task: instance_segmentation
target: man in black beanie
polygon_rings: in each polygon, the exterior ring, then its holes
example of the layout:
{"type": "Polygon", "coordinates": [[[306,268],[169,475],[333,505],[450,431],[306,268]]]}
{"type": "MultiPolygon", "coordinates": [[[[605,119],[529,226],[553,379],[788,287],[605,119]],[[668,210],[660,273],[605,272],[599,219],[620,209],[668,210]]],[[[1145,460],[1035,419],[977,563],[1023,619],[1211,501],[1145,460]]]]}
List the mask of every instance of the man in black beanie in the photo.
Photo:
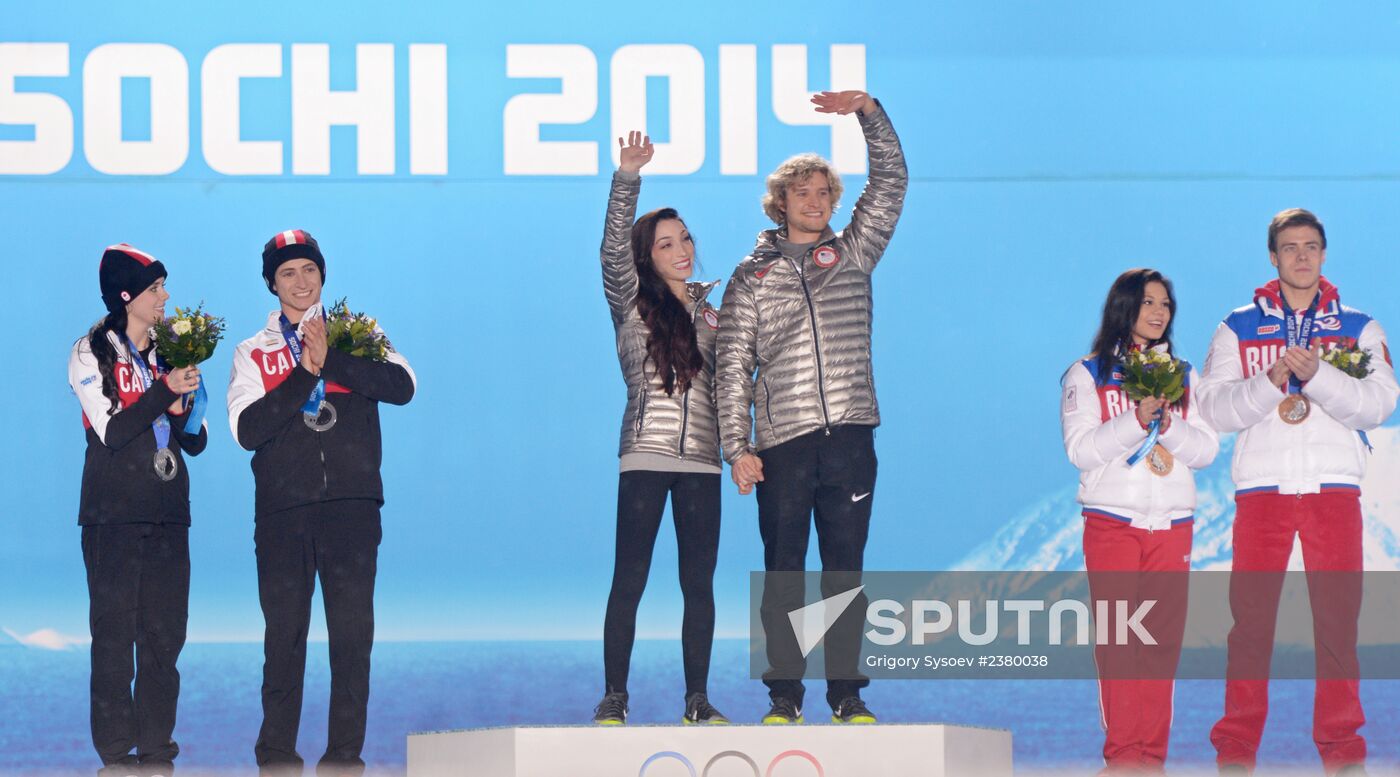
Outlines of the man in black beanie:
{"type": "Polygon", "coordinates": [[[229,423],[239,445],[254,452],[256,547],[260,599],[266,623],[262,699],[264,719],[254,751],[262,773],[300,773],[303,761],[296,751],[312,596],[319,576],[327,622],[331,668],[331,693],[327,748],[317,767],[318,774],[362,774],[373,628],[373,597],[383,491],[379,468],[381,449],[378,403],[406,404],[415,393],[416,379],[406,360],[390,347],[385,362],[356,357],[329,346],[320,295],[327,270],[317,241],[303,230],[289,230],[272,237],[263,250],[263,279],[281,305],[270,314],[266,328],[240,344],[235,354],[228,397],[229,423]]]}

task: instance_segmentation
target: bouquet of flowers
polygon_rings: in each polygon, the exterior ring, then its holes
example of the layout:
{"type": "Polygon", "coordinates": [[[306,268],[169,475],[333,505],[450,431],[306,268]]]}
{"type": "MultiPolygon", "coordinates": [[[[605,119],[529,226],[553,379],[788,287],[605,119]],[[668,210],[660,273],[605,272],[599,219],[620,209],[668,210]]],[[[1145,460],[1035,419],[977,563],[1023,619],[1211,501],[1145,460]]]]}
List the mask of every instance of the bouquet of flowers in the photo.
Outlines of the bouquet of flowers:
{"type": "Polygon", "coordinates": [[[1369,366],[1371,354],[1360,348],[1355,338],[1342,338],[1335,346],[1322,355],[1322,359],[1351,377],[1362,379],[1368,376],[1372,371],[1369,366]]]}
{"type": "MultiPolygon", "coordinates": [[[[1150,397],[1162,397],[1170,404],[1174,404],[1184,396],[1187,371],[1184,364],[1167,353],[1155,350],[1134,350],[1127,355],[1123,364],[1123,390],[1132,401],[1139,402],[1150,397]]],[[[1172,455],[1157,442],[1162,426],[1161,414],[1165,411],[1159,411],[1159,416],[1150,423],[1146,440],[1126,462],[1130,467],[1145,458],[1148,471],[1155,475],[1164,477],[1171,473],[1174,464],[1172,455]]]]}
{"type": "Polygon", "coordinates": [[[1169,404],[1179,401],[1184,394],[1186,371],[1181,361],[1164,352],[1155,350],[1135,350],[1128,354],[1123,363],[1124,378],[1123,389],[1130,399],[1136,402],[1149,397],[1164,397],[1169,404]]]}
{"type": "Polygon", "coordinates": [[[376,319],[362,313],[350,312],[345,298],[341,298],[325,312],[328,346],[357,357],[379,362],[386,361],[388,352],[391,348],[388,340],[378,328],[376,319]]]}
{"type": "Polygon", "coordinates": [[[202,301],[195,309],[176,308],[174,316],[164,318],[153,327],[154,339],[158,355],[174,368],[183,368],[198,364],[208,359],[213,353],[218,342],[222,339],[225,328],[225,319],[204,313],[202,301]]]}

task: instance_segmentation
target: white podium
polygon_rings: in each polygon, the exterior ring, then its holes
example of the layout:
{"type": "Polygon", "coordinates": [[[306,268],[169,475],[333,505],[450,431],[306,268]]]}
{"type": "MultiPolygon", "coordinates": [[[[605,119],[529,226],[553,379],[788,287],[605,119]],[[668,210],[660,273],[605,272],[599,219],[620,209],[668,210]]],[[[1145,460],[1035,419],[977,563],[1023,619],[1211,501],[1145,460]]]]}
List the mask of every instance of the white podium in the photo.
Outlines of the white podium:
{"type": "Polygon", "coordinates": [[[941,724],[847,726],[810,724],[798,726],[569,726],[480,729],[411,734],[408,739],[407,777],[1012,777],[1012,737],[1010,731],[941,724]]]}

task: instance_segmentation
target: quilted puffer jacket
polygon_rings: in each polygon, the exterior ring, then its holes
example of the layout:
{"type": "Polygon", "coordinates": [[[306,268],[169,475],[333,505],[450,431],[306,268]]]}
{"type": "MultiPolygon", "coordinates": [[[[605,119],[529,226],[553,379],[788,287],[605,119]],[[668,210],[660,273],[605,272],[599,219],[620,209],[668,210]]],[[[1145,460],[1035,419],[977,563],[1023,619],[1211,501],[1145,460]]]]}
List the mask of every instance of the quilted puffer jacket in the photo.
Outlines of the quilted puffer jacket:
{"type": "Polygon", "coordinates": [[[617,171],[613,178],[601,250],[604,289],[614,323],[619,361],[628,392],[620,438],[619,456],[631,453],[656,453],[705,464],[720,465],[713,385],[718,314],[705,299],[718,282],[686,284],[691,300],[688,307],[696,332],[697,344],[706,365],[686,391],[667,396],[645,349],[649,332],[636,307],[639,283],[632,255],[631,234],[640,186],[640,176],[617,171]]]}
{"type": "Polygon", "coordinates": [[[907,170],[899,140],[886,113],[882,109],[859,117],[868,144],[869,174],[865,189],[854,206],[850,224],[839,235],[828,229],[799,262],[785,258],[778,247],[781,229],[761,232],[752,254],[738,265],[726,289],[720,315],[716,386],[724,458],[732,463],[744,454],[772,447],[804,434],[841,425],[878,425],[880,420],[871,367],[872,272],[893,235],[907,188],[907,170]]]}

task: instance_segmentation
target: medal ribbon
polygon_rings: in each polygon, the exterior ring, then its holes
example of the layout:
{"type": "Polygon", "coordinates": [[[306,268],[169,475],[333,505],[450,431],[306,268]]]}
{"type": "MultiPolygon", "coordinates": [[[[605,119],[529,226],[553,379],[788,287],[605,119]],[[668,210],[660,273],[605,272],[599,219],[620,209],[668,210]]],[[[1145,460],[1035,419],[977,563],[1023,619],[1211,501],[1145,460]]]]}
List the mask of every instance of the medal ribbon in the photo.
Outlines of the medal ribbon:
{"type": "MultiPolygon", "coordinates": [[[[197,387],[186,404],[187,410],[186,421],[184,428],[185,434],[198,435],[207,410],[208,395],[201,375],[198,379],[197,387]]],[[[157,362],[167,373],[171,371],[171,367],[164,358],[157,354],[157,362]]]]}
{"type": "MultiPolygon", "coordinates": [[[[1160,434],[1161,418],[1154,418],[1148,428],[1149,433],[1147,438],[1137,451],[1127,460],[1127,466],[1132,467],[1148,453],[1157,443],[1160,434]]],[[[1159,410],[1159,415],[1163,411],[1159,410]]]]}
{"type": "MultiPolygon", "coordinates": [[[[1309,347],[1314,321],[1321,295],[1319,291],[1299,323],[1285,299],[1281,297],[1285,320],[1287,336],[1287,348],[1300,347],[1305,349],[1309,347]]],[[[1302,384],[1295,375],[1290,375],[1288,386],[1288,393],[1301,393],[1302,384]]]]}
{"type": "MultiPolygon", "coordinates": [[[[140,375],[143,393],[154,385],[155,380],[149,366],[132,341],[124,335],[125,341],[132,364],[133,370],[140,375]]],[[[171,429],[170,423],[165,413],[162,413],[152,425],[155,438],[157,451],[168,448],[171,429]]]]}
{"type": "Polygon", "coordinates": [[[208,397],[202,375],[193,396],[193,401],[183,430],[188,434],[198,434],[206,413],[208,401],[208,397]]]}
{"type": "MultiPolygon", "coordinates": [[[[1287,326],[1288,348],[1297,345],[1307,349],[1309,344],[1313,323],[1321,295],[1319,291],[1300,324],[1295,320],[1293,312],[1288,306],[1287,301],[1283,299],[1283,306],[1287,326]]],[[[1290,375],[1289,386],[1289,393],[1301,393],[1301,383],[1296,376],[1290,375]]],[[[1357,430],[1359,436],[1368,451],[1375,451],[1364,430],[1357,430]]]]}
{"type": "MultiPolygon", "coordinates": [[[[300,362],[302,350],[298,336],[286,316],[283,313],[280,317],[281,330],[295,361],[300,362]]],[[[303,414],[314,416],[318,416],[320,412],[320,407],[325,397],[325,380],[319,377],[316,385],[302,409],[303,414]]]]}

